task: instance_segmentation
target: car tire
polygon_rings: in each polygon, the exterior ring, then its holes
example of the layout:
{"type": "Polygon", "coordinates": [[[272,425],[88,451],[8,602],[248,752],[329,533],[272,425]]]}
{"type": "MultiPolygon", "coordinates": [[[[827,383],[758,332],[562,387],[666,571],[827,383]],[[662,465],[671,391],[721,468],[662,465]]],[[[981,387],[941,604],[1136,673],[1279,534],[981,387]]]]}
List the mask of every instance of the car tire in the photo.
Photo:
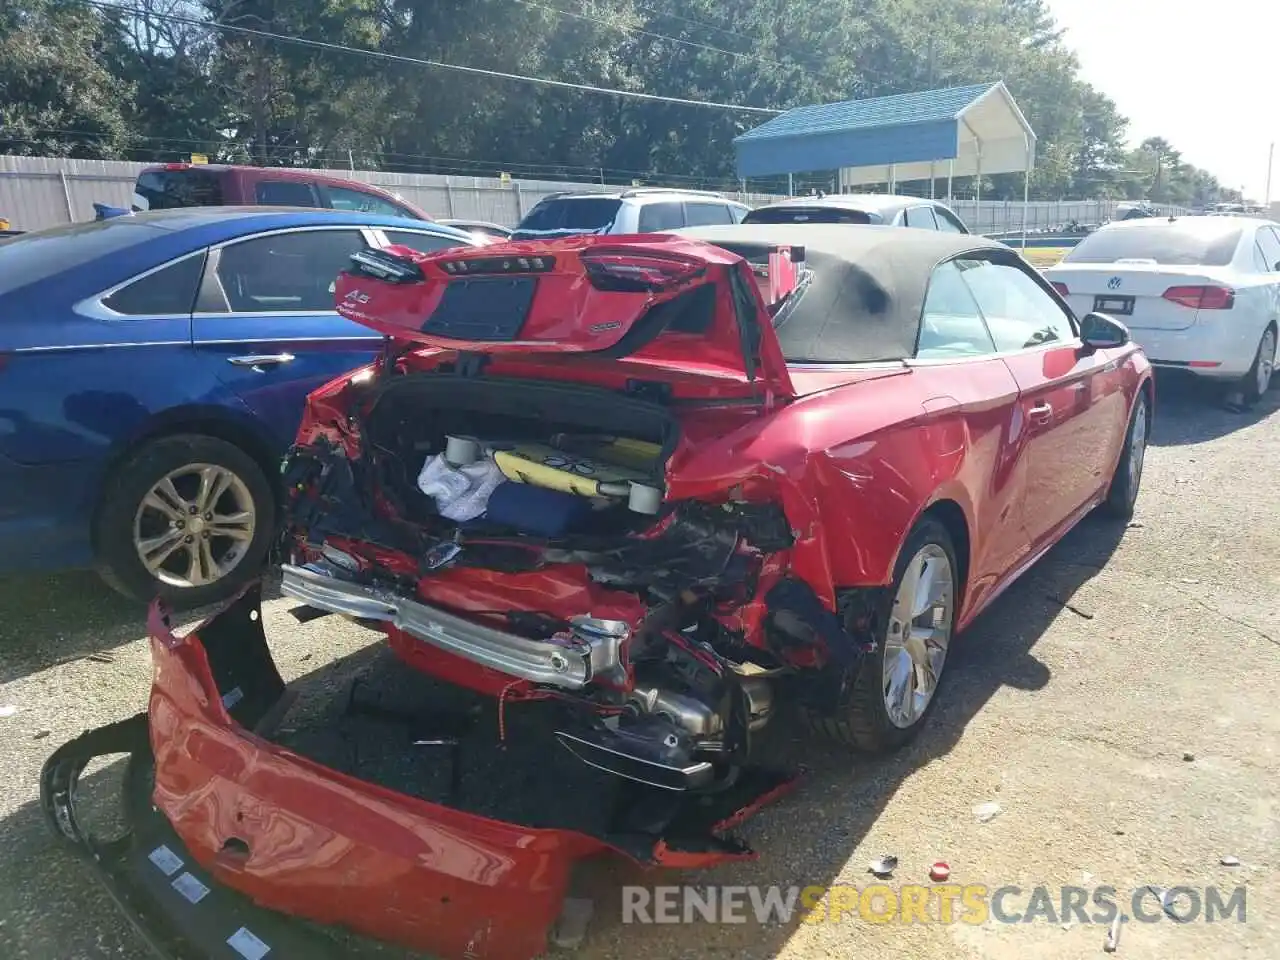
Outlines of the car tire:
{"type": "Polygon", "coordinates": [[[98,572],[109,585],[132,599],[148,602],[158,596],[174,609],[188,609],[228,599],[260,572],[274,533],[276,505],[274,492],[262,468],[247,452],[226,441],[205,435],[185,434],[163,437],[146,443],[115,469],[102,496],[94,531],[98,572]],[[150,568],[142,557],[149,549],[150,568]]]}
{"type": "MultiPolygon", "coordinates": [[[[808,723],[817,733],[865,753],[884,754],[902,748],[920,733],[934,707],[954,632],[961,587],[953,540],[944,525],[927,516],[915,526],[904,542],[894,572],[893,582],[874,617],[875,650],[865,655],[836,713],[805,712],[808,723]],[[911,575],[921,584],[920,567],[941,564],[949,580],[945,608],[940,617],[934,612],[935,630],[943,630],[941,656],[933,666],[933,687],[923,705],[914,700],[911,715],[891,714],[890,697],[914,681],[916,689],[921,676],[917,660],[903,661],[912,654],[894,638],[903,635],[904,591],[911,575]]],[[[923,610],[911,623],[923,618],[928,610],[923,610]]]]}
{"type": "Polygon", "coordinates": [[[1141,482],[1150,425],[1149,401],[1145,390],[1140,390],[1134,403],[1124,440],[1124,445],[1108,489],[1107,495],[1099,509],[1108,516],[1125,521],[1132,519],[1141,482]]]}
{"type": "Polygon", "coordinates": [[[1238,390],[1242,397],[1244,407],[1251,407],[1259,401],[1272,384],[1277,348],[1277,334],[1275,326],[1269,326],[1263,333],[1253,362],[1248,373],[1240,381],[1238,390]]]}

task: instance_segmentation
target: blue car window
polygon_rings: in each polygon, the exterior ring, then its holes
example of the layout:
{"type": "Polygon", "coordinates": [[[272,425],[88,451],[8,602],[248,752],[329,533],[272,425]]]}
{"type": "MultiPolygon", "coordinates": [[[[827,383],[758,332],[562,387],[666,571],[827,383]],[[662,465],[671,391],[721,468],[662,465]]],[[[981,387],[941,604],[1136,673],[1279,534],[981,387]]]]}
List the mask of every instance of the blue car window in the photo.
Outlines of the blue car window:
{"type": "Polygon", "coordinates": [[[203,271],[204,257],[202,253],[186,257],[134,281],[102,301],[105,306],[116,313],[132,316],[161,316],[182,315],[191,313],[203,271]]]}
{"type": "Polygon", "coordinates": [[[106,256],[118,254],[131,247],[163,237],[163,230],[130,217],[119,217],[106,220],[77,223],[21,235],[0,243],[0,296],[106,256]]]}
{"type": "Polygon", "coordinates": [[[466,245],[464,240],[425,233],[384,229],[383,232],[391,244],[405,246],[422,253],[431,253],[442,250],[466,245]]]}
{"type": "Polygon", "coordinates": [[[227,246],[221,252],[216,272],[228,299],[231,311],[236,313],[317,312],[334,310],[334,287],[338,273],[347,268],[351,254],[366,247],[359,230],[321,230],[274,234],[253,238],[227,246]]]}

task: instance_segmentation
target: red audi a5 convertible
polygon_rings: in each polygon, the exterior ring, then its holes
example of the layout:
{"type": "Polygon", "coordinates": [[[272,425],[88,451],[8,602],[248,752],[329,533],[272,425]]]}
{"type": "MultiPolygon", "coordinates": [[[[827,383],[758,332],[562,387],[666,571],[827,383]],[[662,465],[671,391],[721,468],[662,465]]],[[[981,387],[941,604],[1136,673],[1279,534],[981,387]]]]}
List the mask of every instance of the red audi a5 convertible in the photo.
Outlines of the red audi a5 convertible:
{"type": "Polygon", "coordinates": [[[574,861],[607,850],[646,864],[688,867],[751,854],[728,830],[791,783],[792,773],[761,755],[759,731],[787,703],[819,733],[868,752],[897,749],[920,731],[934,706],[953,637],[1091,510],[1127,518],[1135,507],[1153,406],[1150,366],[1121,323],[1097,313],[1078,319],[1039,274],[1008,247],[979,237],[880,227],[758,225],[629,237],[580,237],[420,255],[402,248],[359,253],[335,286],[339,312],[386,335],[380,360],[315,392],[283,470],[282,593],[301,602],[299,619],[339,613],[385,632],[405,692],[379,697],[375,712],[392,726],[369,729],[348,689],[342,709],[309,713],[321,735],[299,738],[294,699],[270,660],[254,589],[186,636],[176,636],[158,607],[151,617],[156,674],[149,715],[69,743],[45,767],[44,802],[59,830],[92,850],[110,885],[158,943],[228,942],[243,956],[323,953],[312,926],[280,924],[285,913],[443,956],[535,956],[557,916],[574,861]],[[134,839],[109,851],[86,839],[69,799],[86,758],[109,750],[132,753],[134,839]]]}

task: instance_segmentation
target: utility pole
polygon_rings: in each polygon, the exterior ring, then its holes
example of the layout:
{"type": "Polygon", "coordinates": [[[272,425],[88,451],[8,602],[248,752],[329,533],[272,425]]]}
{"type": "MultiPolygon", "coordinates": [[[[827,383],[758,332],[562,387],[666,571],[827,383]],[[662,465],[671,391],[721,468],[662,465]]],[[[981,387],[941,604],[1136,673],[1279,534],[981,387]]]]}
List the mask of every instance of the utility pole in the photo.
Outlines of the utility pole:
{"type": "Polygon", "coordinates": [[[1274,160],[1275,143],[1271,142],[1269,149],[1264,202],[1268,212],[1270,207],[1273,164],[1274,160]]]}

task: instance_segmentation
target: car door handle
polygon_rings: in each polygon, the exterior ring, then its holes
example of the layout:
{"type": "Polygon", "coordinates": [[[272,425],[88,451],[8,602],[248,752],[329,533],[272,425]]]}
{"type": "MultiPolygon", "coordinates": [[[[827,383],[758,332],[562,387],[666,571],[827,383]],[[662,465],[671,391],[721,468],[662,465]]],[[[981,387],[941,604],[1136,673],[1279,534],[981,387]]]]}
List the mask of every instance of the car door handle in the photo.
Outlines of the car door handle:
{"type": "Polygon", "coordinates": [[[259,372],[265,372],[265,367],[272,367],[290,362],[295,359],[294,355],[287,353],[266,355],[247,355],[228,358],[228,362],[237,366],[250,367],[259,372]]]}
{"type": "Polygon", "coordinates": [[[1029,415],[1034,422],[1041,423],[1047,423],[1051,420],[1053,413],[1053,408],[1051,404],[1047,403],[1042,403],[1032,407],[1029,411],[1029,415]]]}

